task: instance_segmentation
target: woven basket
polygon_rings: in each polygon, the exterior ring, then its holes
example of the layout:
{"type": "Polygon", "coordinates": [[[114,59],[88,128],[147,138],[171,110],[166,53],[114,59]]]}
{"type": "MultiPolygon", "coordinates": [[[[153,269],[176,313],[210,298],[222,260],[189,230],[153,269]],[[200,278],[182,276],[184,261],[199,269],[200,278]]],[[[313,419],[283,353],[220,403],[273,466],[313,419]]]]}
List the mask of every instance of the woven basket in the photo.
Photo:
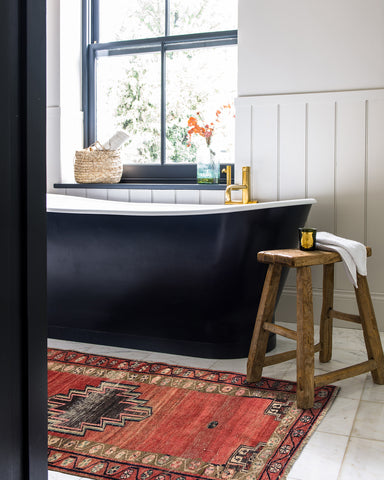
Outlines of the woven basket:
{"type": "Polygon", "coordinates": [[[120,158],[120,154],[119,150],[107,150],[103,149],[89,150],[92,146],[87,149],[76,151],[75,156],[74,173],[76,182],[81,184],[85,183],[103,183],[107,184],[120,182],[122,176],[123,168],[120,158]]]}

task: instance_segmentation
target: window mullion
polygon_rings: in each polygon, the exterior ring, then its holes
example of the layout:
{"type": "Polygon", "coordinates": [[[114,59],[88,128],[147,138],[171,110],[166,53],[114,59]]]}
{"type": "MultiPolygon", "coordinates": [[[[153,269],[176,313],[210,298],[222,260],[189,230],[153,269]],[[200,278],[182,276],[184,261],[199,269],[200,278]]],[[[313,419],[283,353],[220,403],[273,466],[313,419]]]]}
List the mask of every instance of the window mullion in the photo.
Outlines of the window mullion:
{"type": "Polygon", "coordinates": [[[91,13],[91,19],[92,24],[91,31],[91,43],[99,43],[100,18],[100,7],[99,0],[93,0],[92,2],[91,13]]]}
{"type": "Polygon", "coordinates": [[[169,17],[170,11],[170,0],[165,0],[165,37],[168,37],[170,33],[170,15],[169,17]]]}
{"type": "Polygon", "coordinates": [[[91,17],[89,13],[91,7],[90,0],[82,0],[82,109],[84,113],[84,121],[83,144],[84,147],[88,146],[89,134],[89,104],[88,100],[89,90],[89,74],[90,74],[88,66],[88,46],[90,42],[90,33],[91,29],[90,22],[91,17]]]}
{"type": "Polygon", "coordinates": [[[161,44],[163,42],[171,47],[178,44],[184,44],[187,49],[190,44],[197,44],[200,42],[205,42],[215,47],[215,42],[221,42],[223,45],[227,40],[228,44],[237,43],[237,31],[224,31],[222,32],[212,32],[197,34],[190,34],[173,36],[169,36],[129,40],[125,40],[121,41],[96,43],[92,42],[95,46],[96,50],[133,48],[135,46],[141,46],[161,44]]]}
{"type": "MultiPolygon", "coordinates": [[[[161,165],[165,165],[166,161],[166,52],[165,45],[166,41],[163,40],[161,43],[161,165]]],[[[166,39],[169,35],[169,26],[170,28],[169,17],[170,7],[169,2],[170,0],[165,0],[165,26],[164,35],[166,39]]]]}
{"type": "Polygon", "coordinates": [[[161,163],[163,166],[166,162],[166,51],[164,42],[162,42],[161,47],[161,163]]]}
{"type": "Polygon", "coordinates": [[[95,51],[90,44],[88,51],[88,59],[87,57],[88,65],[88,122],[87,143],[86,147],[96,141],[96,121],[97,123],[96,114],[96,58],[95,51]]]}

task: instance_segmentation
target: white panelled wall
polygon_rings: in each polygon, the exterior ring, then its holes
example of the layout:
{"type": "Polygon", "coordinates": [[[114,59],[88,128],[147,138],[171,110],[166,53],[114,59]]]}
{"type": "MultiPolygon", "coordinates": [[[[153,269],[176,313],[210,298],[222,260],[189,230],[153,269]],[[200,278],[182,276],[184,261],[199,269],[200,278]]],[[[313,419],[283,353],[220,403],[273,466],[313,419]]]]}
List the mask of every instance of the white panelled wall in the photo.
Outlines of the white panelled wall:
{"type": "MultiPolygon", "coordinates": [[[[254,197],[262,201],[287,199],[303,197],[314,197],[319,202],[312,209],[307,225],[364,243],[373,247],[373,257],[368,260],[369,282],[380,327],[384,330],[384,219],[383,215],[384,201],[384,89],[347,92],[260,96],[239,98],[237,104],[237,157],[242,164],[251,166],[254,197]]],[[[342,266],[336,267],[336,305],[338,310],[356,311],[353,289],[347,279],[342,266]]],[[[279,306],[278,318],[285,321],[295,320],[295,278],[292,271],[279,306]]],[[[319,313],[321,297],[322,276],[320,269],[314,272],[314,291],[317,317],[319,313]]]]}

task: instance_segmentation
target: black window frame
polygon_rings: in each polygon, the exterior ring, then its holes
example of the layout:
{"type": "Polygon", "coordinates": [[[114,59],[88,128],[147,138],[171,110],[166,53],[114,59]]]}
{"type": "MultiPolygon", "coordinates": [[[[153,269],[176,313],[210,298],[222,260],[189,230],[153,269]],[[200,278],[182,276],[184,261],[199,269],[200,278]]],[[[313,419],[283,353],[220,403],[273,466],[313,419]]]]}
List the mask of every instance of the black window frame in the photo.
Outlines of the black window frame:
{"type": "MultiPolygon", "coordinates": [[[[179,49],[234,45],[238,45],[238,30],[232,30],[181,35],[169,35],[169,0],[165,0],[165,36],[159,37],[100,43],[99,38],[99,0],[82,0],[82,97],[84,117],[84,146],[90,145],[96,141],[96,60],[98,56],[107,55],[131,54],[152,51],[158,51],[161,56],[161,158],[160,164],[125,164],[123,170],[122,183],[196,183],[196,164],[190,163],[166,163],[166,52],[179,49]]],[[[224,175],[220,175],[220,184],[225,182],[224,175]]]]}

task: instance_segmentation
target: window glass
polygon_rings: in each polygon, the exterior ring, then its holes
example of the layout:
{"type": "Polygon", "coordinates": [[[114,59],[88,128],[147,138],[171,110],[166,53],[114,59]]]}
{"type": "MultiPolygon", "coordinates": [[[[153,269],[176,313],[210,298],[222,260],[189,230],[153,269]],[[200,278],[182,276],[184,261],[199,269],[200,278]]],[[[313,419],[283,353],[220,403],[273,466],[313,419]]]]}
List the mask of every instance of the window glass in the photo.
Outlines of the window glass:
{"type": "Polygon", "coordinates": [[[170,13],[169,26],[171,35],[176,35],[229,30],[236,30],[238,25],[237,14],[238,4],[237,0],[196,0],[192,1],[182,0],[170,0],[170,13]]]}
{"type": "Polygon", "coordinates": [[[193,116],[200,125],[210,125],[213,130],[211,146],[212,150],[219,155],[222,163],[233,161],[234,123],[234,117],[233,104],[236,93],[237,73],[234,67],[237,63],[237,46],[227,46],[223,47],[199,48],[172,51],[167,53],[167,72],[166,91],[167,107],[166,118],[167,122],[166,131],[167,141],[166,146],[167,162],[195,162],[196,150],[206,139],[196,133],[189,138],[188,133],[188,119],[193,116]]]}
{"type": "Polygon", "coordinates": [[[164,36],[165,32],[165,4],[164,0],[99,0],[100,4],[99,11],[99,28],[100,42],[109,42],[164,36]]]}
{"type": "Polygon", "coordinates": [[[96,110],[97,120],[97,139],[102,143],[109,139],[117,130],[124,130],[129,136],[128,142],[122,147],[121,156],[123,163],[160,163],[161,157],[160,151],[161,145],[161,85],[161,63],[160,52],[135,55],[124,55],[102,56],[97,59],[97,106],[96,110]]]}
{"type": "Polygon", "coordinates": [[[88,112],[88,141],[103,143],[118,130],[124,130],[129,136],[128,142],[122,147],[121,156],[124,164],[170,164],[195,162],[199,147],[206,141],[197,126],[209,126],[211,148],[218,156],[220,163],[234,162],[234,101],[237,91],[237,0],[196,0],[192,2],[184,0],[98,0],[99,8],[93,9],[94,20],[91,24],[99,25],[99,42],[89,45],[88,52],[95,68],[90,70],[89,87],[91,92],[95,91],[95,96],[90,94],[88,112]],[[156,40],[152,42],[140,40],[162,36],[162,42],[156,40]],[[198,34],[191,38],[188,34],[198,34]],[[210,32],[217,32],[213,37],[210,32]]]}

